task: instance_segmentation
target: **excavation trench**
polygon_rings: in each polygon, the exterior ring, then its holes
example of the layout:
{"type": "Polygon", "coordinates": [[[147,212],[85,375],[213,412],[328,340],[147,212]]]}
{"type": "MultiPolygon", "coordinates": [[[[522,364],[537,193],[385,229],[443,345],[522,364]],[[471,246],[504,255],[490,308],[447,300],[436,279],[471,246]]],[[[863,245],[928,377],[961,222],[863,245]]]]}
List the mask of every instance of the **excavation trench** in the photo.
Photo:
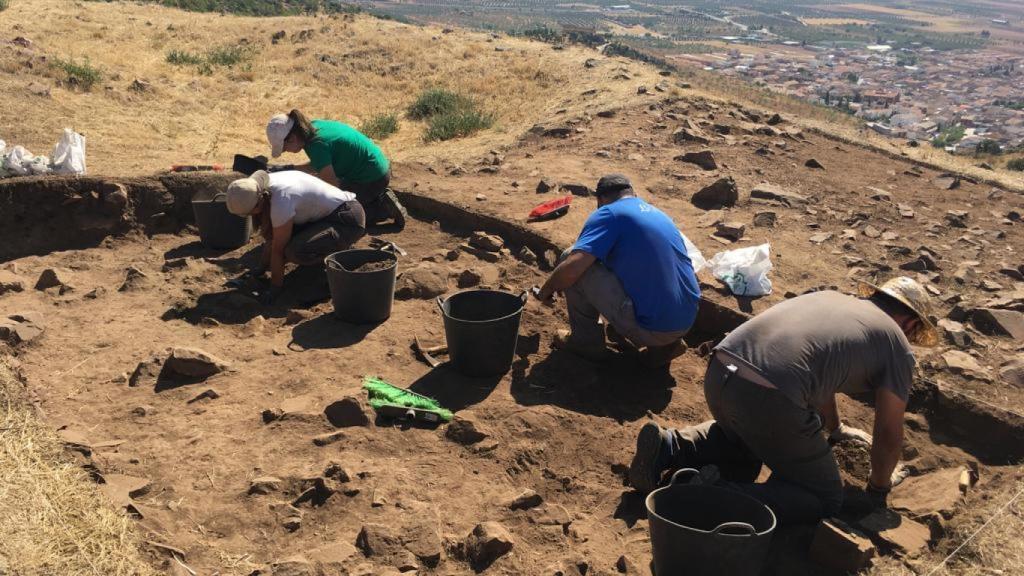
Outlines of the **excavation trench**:
{"type": "MultiPolygon", "coordinates": [[[[134,259],[163,250],[163,261],[193,259],[183,270],[167,272],[167,284],[181,285],[154,303],[168,328],[192,335],[202,345],[222,345],[253,366],[254,387],[246,392],[270,407],[320,390],[319,400],[328,405],[339,399],[324,397],[325,392],[375,369],[386,375],[394,364],[392,378],[439,400],[452,410],[481,410],[510,431],[491,452],[474,447],[473,458],[495,460],[495,477],[518,479],[580,498],[622,487],[581,483],[581,478],[606,474],[613,466],[600,454],[585,473],[567,474],[563,465],[603,438],[594,438],[594,418],[613,423],[596,434],[621,433],[620,427],[654,414],[677,421],[701,417],[704,409],[699,391],[700,361],[687,355],[690,366],[669,376],[666,390],[648,384],[662,381],[625,364],[599,369],[586,368],[556,352],[541,351],[555,329],[565,324],[560,310],[532,314],[525,320],[504,406],[480,408],[499,383],[459,378],[441,367],[403,383],[401,379],[424,369],[405,348],[414,334],[432,345],[444,342],[436,307],[429,300],[406,300],[398,304],[392,320],[378,327],[354,328],[332,320],[326,297],[294,305],[311,309],[292,329],[285,324],[286,308],[273,315],[212,283],[238,271],[254,244],[233,253],[206,252],[187,232],[194,223],[190,199],[223,189],[235,174],[181,174],[128,179],[84,178],[34,178],[0,181],[0,264],[11,262],[29,269],[38,262],[114,260],[120,271],[134,259]],[[370,367],[359,360],[339,359],[335,352],[370,341],[384,358],[370,367]],[[290,331],[291,342],[261,342],[290,331]],[[273,362],[289,362],[287,374],[275,376],[282,366],[273,362]],[[694,387],[671,389],[676,378],[694,387]],[[672,394],[688,397],[671,407],[672,394]],[[115,253],[97,256],[103,247],[114,247],[115,253]],[[330,374],[317,368],[322,363],[332,365],[330,374]],[[569,438],[555,436],[566,426],[569,438]]],[[[526,225],[409,191],[397,192],[415,220],[393,240],[415,254],[399,262],[405,270],[427,261],[443,264],[444,250],[456,250],[477,230],[501,237],[513,256],[525,247],[541,258],[535,265],[508,255],[498,262],[479,262],[467,251],[456,264],[461,267],[493,267],[501,273],[483,281],[519,290],[543,279],[543,271],[563,247],[526,225]]],[[[920,381],[913,392],[909,409],[927,421],[927,431],[915,439],[960,451],[987,465],[1001,466],[1024,461],[1024,420],[1010,412],[972,399],[938,383],[920,381]]],[[[262,425],[256,409],[247,404],[243,415],[223,414],[224,423],[241,417],[248,429],[227,428],[210,432],[233,440],[242,458],[261,463],[250,475],[282,474],[254,450],[260,445],[274,446],[275,433],[316,435],[319,443],[342,442],[321,415],[301,412],[262,425]]],[[[195,399],[198,381],[170,381],[155,373],[153,391],[159,399],[174,398],[191,407],[190,418],[201,418],[204,410],[216,414],[232,401],[235,384],[229,376],[212,384],[224,399],[195,399]]],[[[705,297],[687,341],[691,348],[718,341],[750,316],[723,303],[705,297]]],[[[33,385],[48,387],[53,373],[75,369],[86,394],[110,385],[110,369],[104,366],[50,367],[45,362],[59,362],[62,356],[42,356],[33,385]]],[[[335,529],[337,497],[325,492],[305,513],[326,530],[335,529]]],[[[110,350],[120,345],[112,339],[86,349],[71,336],[55,334],[23,354],[33,355],[49,341],[87,357],[91,350],[110,350]]],[[[174,430],[167,438],[182,441],[150,456],[178,461],[183,450],[203,445],[199,435],[178,439],[174,430]]],[[[414,461],[405,472],[409,485],[437,473],[427,461],[414,461]]],[[[56,299],[57,312],[90,302],[79,294],[56,299]]],[[[281,451],[279,458],[318,461],[325,449],[319,452],[281,451]]],[[[153,319],[128,306],[132,324],[152,328],[153,319]]],[[[379,440],[379,431],[351,435],[364,445],[379,440]]],[[[194,481],[204,489],[222,482],[215,469],[209,480],[194,481]]],[[[631,518],[630,503],[624,499],[615,517],[631,518]]],[[[483,466],[459,453],[457,466],[483,466]]],[[[83,414],[100,420],[105,409],[90,407],[83,414]]],[[[414,449],[434,454],[437,445],[423,442],[414,449]]],[[[369,479],[392,473],[383,468],[366,472],[369,479]]],[[[159,417],[137,418],[136,424],[151,426],[159,417]]],[[[132,354],[129,371],[146,357],[132,354]]],[[[386,445],[390,450],[402,450],[404,439],[386,445]]],[[[197,461],[216,461],[217,454],[198,455],[197,461]]],[[[377,489],[370,483],[362,487],[363,498],[377,489]]],[[[346,498],[359,498],[360,491],[349,487],[346,498]]],[[[955,465],[956,454],[936,467],[955,465]]],[[[189,473],[168,468],[166,477],[189,473]]],[[[539,529],[531,519],[523,533],[539,529]]],[[[261,530],[272,532],[276,527],[259,524],[261,530]]],[[[477,489],[495,491],[494,486],[482,484],[477,489]]],[[[525,574],[544,567],[526,567],[525,574]]],[[[163,425],[172,426],[174,414],[163,425]]]]}

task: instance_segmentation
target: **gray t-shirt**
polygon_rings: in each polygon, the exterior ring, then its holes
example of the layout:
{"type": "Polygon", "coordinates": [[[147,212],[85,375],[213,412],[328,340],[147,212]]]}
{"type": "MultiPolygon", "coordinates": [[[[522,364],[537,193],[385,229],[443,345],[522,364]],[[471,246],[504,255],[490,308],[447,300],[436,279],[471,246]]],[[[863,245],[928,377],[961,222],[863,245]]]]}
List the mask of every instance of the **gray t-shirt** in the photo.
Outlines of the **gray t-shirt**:
{"type": "Polygon", "coordinates": [[[749,365],[798,405],[817,408],[837,392],[849,394],[884,388],[906,401],[911,388],[915,361],[908,340],[894,320],[872,302],[833,291],[821,291],[790,299],[774,306],[745,323],[727,336],[716,348],[749,365]]]}

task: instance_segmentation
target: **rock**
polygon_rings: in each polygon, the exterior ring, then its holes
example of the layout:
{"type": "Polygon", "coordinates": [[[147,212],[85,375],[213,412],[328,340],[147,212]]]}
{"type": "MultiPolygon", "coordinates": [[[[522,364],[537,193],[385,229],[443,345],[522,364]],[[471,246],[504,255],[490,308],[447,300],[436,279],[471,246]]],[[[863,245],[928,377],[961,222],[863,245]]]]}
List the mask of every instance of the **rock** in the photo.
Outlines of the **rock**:
{"type": "Polygon", "coordinates": [[[554,188],[554,184],[545,179],[541,179],[538,183],[536,187],[536,193],[548,193],[554,188]]]}
{"type": "Polygon", "coordinates": [[[361,397],[355,396],[347,396],[330,404],[324,409],[324,413],[330,423],[337,428],[345,427],[366,426],[370,424],[370,419],[368,416],[361,397]]]}
{"type": "Polygon", "coordinates": [[[683,144],[692,142],[702,144],[708,144],[711,140],[699,130],[681,127],[673,132],[672,137],[672,141],[676,144],[683,144]]]}
{"type": "Polygon", "coordinates": [[[123,282],[118,291],[123,292],[135,290],[143,287],[147,284],[149,277],[144,272],[133,266],[126,269],[126,274],[123,282]]]}
{"type": "Polygon", "coordinates": [[[966,353],[955,350],[951,350],[944,353],[941,357],[947,369],[954,374],[959,374],[970,377],[985,377],[985,373],[982,367],[973,357],[966,353]]]}
{"type": "Polygon", "coordinates": [[[804,164],[808,168],[824,170],[824,166],[820,162],[813,158],[807,160],[804,164]]]}
{"type": "Polygon", "coordinates": [[[287,314],[285,320],[285,325],[293,325],[298,324],[313,317],[313,311],[302,309],[291,309],[287,314]]]}
{"type": "Polygon", "coordinates": [[[479,285],[481,280],[481,276],[479,272],[468,268],[460,273],[456,280],[457,287],[462,288],[470,288],[479,285]]]}
{"type": "Polygon", "coordinates": [[[41,273],[34,287],[37,290],[46,290],[52,288],[60,288],[59,293],[63,294],[71,289],[70,285],[66,282],[66,272],[62,270],[54,268],[48,268],[41,273]]]}
{"type": "Polygon", "coordinates": [[[831,239],[835,235],[829,232],[819,233],[813,235],[809,237],[809,241],[815,244],[821,244],[831,239]]]}
{"type": "Polygon", "coordinates": [[[294,556],[289,558],[277,561],[271,563],[271,576],[316,576],[317,572],[314,565],[303,556],[294,556]]]}
{"type": "Polygon", "coordinates": [[[926,252],[922,252],[916,259],[904,263],[899,266],[900,270],[917,271],[921,272],[928,271],[934,271],[939,269],[939,268],[932,256],[926,252]]]}
{"type": "Polygon", "coordinates": [[[151,92],[153,88],[151,83],[145,80],[135,78],[129,86],[128,89],[133,92],[142,93],[151,92]]]}
{"type": "Polygon", "coordinates": [[[972,343],[972,338],[961,323],[950,319],[941,319],[937,322],[937,326],[943,330],[946,340],[960,348],[966,348],[972,343]]]}
{"type": "Polygon", "coordinates": [[[253,479],[251,482],[247,493],[251,495],[266,495],[280,490],[282,480],[276,477],[270,476],[263,476],[253,479]]]}
{"type": "Polygon", "coordinates": [[[881,231],[872,225],[868,225],[862,230],[863,234],[869,238],[875,239],[881,237],[881,231]]]}
{"type": "Polygon", "coordinates": [[[808,201],[806,197],[770,184],[762,183],[754,187],[751,191],[751,198],[775,201],[791,207],[800,204],[804,204],[808,201]]]}
{"type": "Polygon", "coordinates": [[[592,58],[587,58],[584,63],[585,68],[591,69],[597,67],[599,63],[600,62],[592,58]]]}
{"type": "Polygon", "coordinates": [[[858,521],[858,525],[867,532],[874,535],[901,556],[915,557],[925,550],[931,537],[930,529],[925,525],[902,516],[890,509],[879,509],[858,521]]]}
{"type": "Polygon", "coordinates": [[[477,525],[465,541],[466,556],[474,570],[481,571],[488,567],[499,558],[511,551],[514,546],[514,540],[506,528],[497,522],[489,521],[477,525]]]}
{"type": "Polygon", "coordinates": [[[990,292],[998,292],[1003,290],[1002,286],[996,282],[987,279],[982,281],[980,285],[980,289],[990,292]]]}
{"type": "Polygon", "coordinates": [[[948,210],[945,215],[945,219],[951,226],[959,228],[966,228],[969,215],[969,212],[958,210],[948,210]]]}
{"type": "Polygon", "coordinates": [[[424,262],[403,272],[398,280],[398,285],[394,297],[401,299],[417,298],[422,299],[429,299],[444,294],[448,289],[447,272],[434,263],[424,262]]]}
{"type": "Polygon", "coordinates": [[[725,177],[717,180],[713,183],[703,188],[694,194],[691,199],[692,203],[699,208],[707,210],[720,208],[724,206],[733,206],[737,203],[739,196],[735,181],[730,177],[725,177]]]}
{"type": "Polygon", "coordinates": [[[722,222],[717,225],[714,234],[720,237],[726,238],[735,242],[739,240],[743,237],[745,230],[745,225],[740,222],[722,222]]]}
{"type": "Polygon", "coordinates": [[[345,574],[344,566],[347,561],[358,552],[357,548],[350,543],[343,541],[337,541],[309,551],[305,555],[315,564],[319,574],[345,574]]]}
{"type": "Polygon", "coordinates": [[[611,118],[615,117],[618,111],[615,109],[605,109],[597,112],[595,116],[602,118],[611,118]]]}
{"type": "Polygon", "coordinates": [[[226,370],[230,366],[227,362],[199,349],[193,348],[178,347],[173,349],[163,363],[164,369],[171,373],[190,378],[206,378],[226,370]]]}
{"type": "Polygon", "coordinates": [[[130,376],[128,381],[129,387],[146,386],[155,385],[161,372],[162,360],[157,358],[150,358],[139,363],[130,376]]]}
{"type": "Polygon", "coordinates": [[[200,393],[191,399],[186,402],[190,404],[206,399],[214,400],[220,397],[220,394],[214,389],[210,388],[200,393]]]}
{"type": "Polygon", "coordinates": [[[538,257],[536,253],[528,247],[523,246],[516,255],[519,260],[528,265],[535,265],[538,261],[538,257]]]}
{"type": "Polygon", "coordinates": [[[466,445],[474,444],[483,440],[489,436],[487,432],[481,429],[475,418],[469,414],[464,412],[456,415],[446,428],[445,437],[450,440],[459,444],[466,445]]]}
{"type": "Polygon", "coordinates": [[[961,284],[965,284],[974,279],[976,267],[980,265],[980,262],[976,261],[964,261],[959,264],[954,272],[954,280],[961,284]]]}
{"type": "Polygon", "coordinates": [[[356,547],[360,549],[366,557],[375,559],[375,561],[393,566],[401,570],[407,567],[418,568],[415,556],[409,551],[404,548],[402,539],[386,526],[378,524],[364,524],[361,529],[356,540],[356,547]]]}
{"type": "Polygon", "coordinates": [[[783,122],[783,118],[777,113],[775,113],[766,120],[766,124],[773,126],[777,125],[783,122]]]}
{"type": "Polygon", "coordinates": [[[875,187],[868,186],[867,189],[873,194],[869,197],[872,199],[881,202],[892,202],[892,195],[888,192],[875,187]]]}
{"type": "Polygon", "coordinates": [[[499,252],[505,245],[504,241],[500,236],[487,234],[481,231],[475,231],[469,240],[470,246],[491,252],[499,252]]]}
{"type": "Polygon", "coordinates": [[[146,478],[137,477],[120,474],[104,474],[102,477],[104,483],[99,486],[101,493],[107,497],[116,507],[125,507],[132,504],[132,499],[143,495],[149,491],[152,482],[146,478]]]}
{"type": "Polygon", "coordinates": [[[501,252],[492,252],[476,248],[467,244],[459,245],[459,249],[487,262],[494,263],[498,262],[501,258],[501,252]]]}
{"type": "Polygon", "coordinates": [[[933,180],[935,186],[941,190],[950,190],[958,188],[960,185],[960,178],[950,175],[945,175],[933,180]]]}
{"type": "Polygon", "coordinates": [[[897,209],[901,217],[911,219],[915,217],[915,213],[913,209],[909,205],[900,203],[901,204],[897,204],[897,209]]]}
{"type": "Polygon", "coordinates": [[[532,489],[527,489],[515,497],[508,503],[507,507],[513,510],[525,510],[538,506],[543,502],[543,498],[532,489]]]}
{"type": "Polygon", "coordinates": [[[855,573],[867,568],[876,552],[874,544],[867,538],[837,525],[831,521],[823,520],[818,525],[812,540],[808,554],[808,559],[822,566],[844,573],[855,573]]]}
{"type": "Polygon", "coordinates": [[[546,128],[541,128],[540,132],[541,136],[545,137],[566,138],[572,134],[573,128],[567,125],[562,125],[546,128]]]}
{"type": "Polygon", "coordinates": [[[714,170],[718,167],[713,154],[711,151],[705,150],[706,151],[692,152],[688,152],[682,155],[675,157],[675,160],[688,163],[694,164],[705,170],[714,170]]]}
{"type": "Polygon", "coordinates": [[[341,431],[335,431],[317,435],[312,438],[312,443],[319,447],[327,446],[345,439],[345,433],[341,431]]]}
{"type": "Polygon", "coordinates": [[[22,292],[25,288],[25,284],[23,279],[17,275],[7,270],[0,270],[0,295],[10,292],[22,292]]]}
{"type": "Polygon", "coordinates": [[[1011,310],[1007,310],[984,308],[976,308],[968,312],[972,325],[983,334],[991,336],[1008,336],[1016,340],[1024,340],[1024,313],[1011,310]]]}
{"type": "Polygon", "coordinates": [[[577,183],[560,183],[559,188],[575,196],[586,197],[592,196],[594,193],[592,189],[586,185],[577,183]]]}
{"type": "Polygon", "coordinates": [[[999,369],[999,375],[1001,380],[1019,388],[1024,388],[1024,357],[1018,356],[1002,364],[999,369]]]}
{"type": "Polygon", "coordinates": [[[777,216],[775,212],[769,211],[763,211],[755,213],[753,220],[754,227],[774,227],[777,221],[777,216]]]}
{"type": "Polygon", "coordinates": [[[423,518],[403,526],[401,537],[404,548],[413,554],[421,562],[427,566],[434,567],[439,563],[443,550],[441,539],[438,530],[438,521],[430,514],[425,514],[423,518]]]}
{"type": "Polygon", "coordinates": [[[19,314],[13,314],[0,321],[0,340],[12,346],[30,342],[41,336],[45,330],[43,314],[35,312],[28,312],[19,314]]]}
{"type": "Polygon", "coordinates": [[[475,200],[478,201],[485,201],[487,200],[487,196],[485,194],[479,193],[475,195],[475,200]]]}
{"type": "Polygon", "coordinates": [[[891,508],[898,511],[906,512],[916,519],[921,520],[935,519],[939,521],[951,518],[956,506],[962,499],[959,483],[960,475],[965,468],[949,468],[909,478],[893,489],[889,502],[891,508]]]}

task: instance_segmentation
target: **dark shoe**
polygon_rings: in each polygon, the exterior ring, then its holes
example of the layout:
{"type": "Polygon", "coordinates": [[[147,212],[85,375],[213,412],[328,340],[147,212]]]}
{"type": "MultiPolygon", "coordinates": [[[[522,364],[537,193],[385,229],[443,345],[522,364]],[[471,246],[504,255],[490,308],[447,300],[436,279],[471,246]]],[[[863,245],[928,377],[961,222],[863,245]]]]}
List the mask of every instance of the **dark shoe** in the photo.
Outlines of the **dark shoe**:
{"type": "Polygon", "coordinates": [[[636,452],[630,465],[629,472],[629,482],[638,491],[645,494],[654,490],[660,484],[662,475],[671,465],[671,445],[668,437],[669,431],[662,428],[654,422],[647,422],[641,429],[637,437],[636,452]]]}
{"type": "Polygon", "coordinates": [[[408,217],[408,213],[397,197],[391,189],[387,189],[378,201],[382,206],[382,212],[391,218],[396,226],[403,228],[408,217]]]}

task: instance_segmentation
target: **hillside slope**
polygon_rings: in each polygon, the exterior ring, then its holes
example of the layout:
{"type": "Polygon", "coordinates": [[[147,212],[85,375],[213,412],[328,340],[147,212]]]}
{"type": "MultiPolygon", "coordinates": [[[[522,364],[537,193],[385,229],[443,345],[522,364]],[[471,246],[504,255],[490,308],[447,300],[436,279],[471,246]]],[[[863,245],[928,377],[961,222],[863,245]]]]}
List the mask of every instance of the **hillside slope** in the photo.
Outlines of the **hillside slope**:
{"type": "Polygon", "coordinates": [[[507,144],[533,124],[562,110],[579,113],[579,93],[596,90],[588,105],[629,102],[642,83],[653,89],[659,79],[653,69],[623,60],[594,69],[582,67],[584,49],[571,47],[556,51],[549,45],[487,34],[416,27],[366,16],[337,15],[310,17],[251,18],[187,12],[126,2],[70,4],[61,0],[15,0],[0,20],[0,138],[47,156],[65,126],[87,135],[90,173],[119,175],[152,172],[180,163],[230,163],[233,153],[267,153],[263,127],[272,114],[299,107],[312,117],[328,117],[359,125],[376,114],[403,110],[425,87],[442,86],[470,95],[497,117],[495,126],[473,138],[432,145],[423,143],[423,124],[402,120],[399,132],[382,143],[387,152],[397,160],[434,157],[455,158],[507,144]],[[199,57],[217,48],[243,59],[232,67],[214,65],[206,74],[197,64],[169,64],[167,55],[175,50],[199,57]],[[66,71],[54,65],[58,61],[86,63],[102,75],[90,89],[68,84],[66,71]],[[621,67],[630,80],[612,80],[611,66],[621,67]],[[31,41],[30,47],[10,42],[20,37],[31,41]],[[283,31],[285,36],[275,43],[272,36],[283,31]]]}

